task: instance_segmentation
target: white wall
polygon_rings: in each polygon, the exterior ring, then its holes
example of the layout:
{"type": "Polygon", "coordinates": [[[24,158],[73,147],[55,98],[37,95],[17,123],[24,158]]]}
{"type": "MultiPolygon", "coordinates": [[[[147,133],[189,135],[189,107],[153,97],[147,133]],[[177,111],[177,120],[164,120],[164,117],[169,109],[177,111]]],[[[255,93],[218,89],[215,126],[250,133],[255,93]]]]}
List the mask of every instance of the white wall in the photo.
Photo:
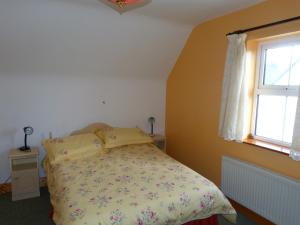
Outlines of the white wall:
{"type": "MultiPolygon", "coordinates": [[[[2,73],[0,85],[0,102],[1,108],[0,125],[0,153],[1,179],[8,177],[9,171],[9,167],[7,155],[9,148],[23,146],[23,135],[22,127],[29,125],[33,126],[35,130],[33,135],[29,137],[29,144],[35,146],[40,146],[41,141],[48,136],[51,131],[55,137],[68,134],[72,130],[80,128],[92,122],[99,121],[103,121],[115,126],[128,127],[138,126],[149,132],[147,117],[154,115],[157,119],[156,132],[164,132],[165,85],[164,81],[158,80],[128,79],[117,78],[109,79],[96,76],[55,76],[51,75],[45,76],[24,75],[20,76],[3,76],[2,73]],[[105,104],[101,103],[105,100],[105,104]]],[[[41,153],[40,160],[44,155],[43,151],[40,147],[41,153]]]]}
{"type": "Polygon", "coordinates": [[[96,0],[1,0],[0,5],[0,184],[9,176],[8,150],[23,145],[23,127],[28,125],[33,126],[35,130],[33,135],[29,137],[29,145],[39,146],[41,151],[40,160],[44,155],[40,142],[51,132],[56,136],[67,135],[70,131],[83,127],[89,123],[97,121],[103,121],[115,126],[132,127],[138,126],[148,131],[147,117],[152,116],[157,117],[156,131],[163,133],[165,120],[165,85],[166,79],[192,27],[165,20],[145,16],[131,12],[120,15],[114,11],[96,0]]]}
{"type": "Polygon", "coordinates": [[[65,135],[92,122],[101,121],[117,126],[133,127],[138,126],[147,130],[147,118],[154,115],[157,119],[156,131],[164,133],[165,97],[165,82],[192,28],[199,22],[257,2],[252,0],[218,0],[214,1],[176,0],[156,0],[144,7],[120,15],[97,0],[0,0],[0,184],[9,176],[8,154],[9,148],[20,147],[23,143],[23,126],[32,125],[36,131],[29,138],[29,143],[40,147],[42,159],[44,153],[40,146],[41,140],[46,137],[50,131],[56,136],[65,135]]]}

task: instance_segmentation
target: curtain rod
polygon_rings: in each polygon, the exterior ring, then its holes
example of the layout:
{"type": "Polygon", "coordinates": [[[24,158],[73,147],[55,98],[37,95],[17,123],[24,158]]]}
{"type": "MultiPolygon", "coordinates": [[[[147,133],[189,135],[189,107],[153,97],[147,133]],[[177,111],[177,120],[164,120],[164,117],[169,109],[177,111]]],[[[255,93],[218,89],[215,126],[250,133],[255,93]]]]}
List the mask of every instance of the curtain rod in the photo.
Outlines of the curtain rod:
{"type": "Polygon", "coordinates": [[[233,32],[226,34],[227,36],[229,35],[236,34],[240,34],[256,30],[268,27],[279,25],[285,23],[292,22],[290,21],[300,20],[300,16],[296,16],[298,17],[295,17],[279,21],[271,23],[258,26],[242,30],[237,30],[233,32]]]}

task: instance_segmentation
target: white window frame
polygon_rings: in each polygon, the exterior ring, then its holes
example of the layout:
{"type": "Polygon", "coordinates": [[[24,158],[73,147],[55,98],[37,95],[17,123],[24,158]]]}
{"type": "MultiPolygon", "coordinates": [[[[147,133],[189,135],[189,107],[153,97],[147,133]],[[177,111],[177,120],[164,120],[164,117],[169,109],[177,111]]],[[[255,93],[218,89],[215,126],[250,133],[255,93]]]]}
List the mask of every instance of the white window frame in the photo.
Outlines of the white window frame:
{"type": "Polygon", "coordinates": [[[290,147],[291,143],[281,141],[272,139],[265,137],[255,135],[256,128],[256,124],[258,107],[258,95],[268,95],[291,96],[298,96],[299,86],[295,86],[273,85],[264,85],[263,82],[266,59],[266,50],[272,48],[289,45],[296,44],[300,44],[300,37],[299,37],[282,38],[278,40],[265,41],[258,44],[256,68],[254,93],[253,108],[251,126],[251,134],[253,137],[255,139],[272,143],[288,147],[290,147]]]}

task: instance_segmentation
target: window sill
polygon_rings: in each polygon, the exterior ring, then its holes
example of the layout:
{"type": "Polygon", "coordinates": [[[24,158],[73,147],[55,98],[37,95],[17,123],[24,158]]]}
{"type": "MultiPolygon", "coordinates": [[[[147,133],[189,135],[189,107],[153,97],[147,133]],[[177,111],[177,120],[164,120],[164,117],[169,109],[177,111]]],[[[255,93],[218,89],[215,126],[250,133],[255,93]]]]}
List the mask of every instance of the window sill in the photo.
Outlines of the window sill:
{"type": "Polygon", "coordinates": [[[285,155],[289,155],[290,153],[290,149],[287,147],[282,146],[267,142],[259,140],[257,140],[252,138],[248,138],[244,140],[243,143],[247,144],[252,145],[263,148],[267,150],[279,153],[285,155]]]}

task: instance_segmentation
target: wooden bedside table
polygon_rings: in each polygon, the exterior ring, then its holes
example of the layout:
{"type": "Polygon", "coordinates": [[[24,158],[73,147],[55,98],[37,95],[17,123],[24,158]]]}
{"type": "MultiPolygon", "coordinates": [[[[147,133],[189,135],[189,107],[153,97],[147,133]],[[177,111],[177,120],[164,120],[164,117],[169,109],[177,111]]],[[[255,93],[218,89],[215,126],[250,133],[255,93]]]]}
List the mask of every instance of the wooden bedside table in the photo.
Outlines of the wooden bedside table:
{"type": "Polygon", "coordinates": [[[161,150],[166,153],[166,145],[165,136],[158,134],[156,134],[152,137],[154,141],[153,144],[159,148],[161,150]]]}
{"type": "Polygon", "coordinates": [[[26,152],[16,149],[12,149],[9,154],[10,163],[11,167],[11,173],[12,195],[12,200],[14,201],[34,197],[40,196],[39,180],[38,165],[38,148],[31,148],[31,152],[26,152]]]}

